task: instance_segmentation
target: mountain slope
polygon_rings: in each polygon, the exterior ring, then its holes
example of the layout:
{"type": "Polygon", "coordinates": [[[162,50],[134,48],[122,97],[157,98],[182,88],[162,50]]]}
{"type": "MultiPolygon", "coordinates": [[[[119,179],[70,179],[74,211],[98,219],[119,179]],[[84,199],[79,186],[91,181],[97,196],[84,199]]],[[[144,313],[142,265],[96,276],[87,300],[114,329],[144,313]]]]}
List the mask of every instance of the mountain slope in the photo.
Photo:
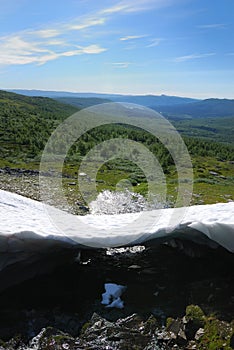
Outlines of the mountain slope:
{"type": "Polygon", "coordinates": [[[82,108],[88,108],[88,107],[104,103],[108,103],[112,102],[111,100],[107,99],[98,98],[94,97],[81,98],[77,97],[59,97],[54,99],[62,103],[68,104],[75,107],[82,108]]]}
{"type": "Polygon", "coordinates": [[[156,110],[170,117],[192,118],[207,117],[227,117],[234,116],[234,100],[224,99],[211,99],[213,98],[204,100],[192,103],[178,105],[170,106],[151,106],[156,110]]]}
{"type": "Polygon", "coordinates": [[[62,120],[75,113],[78,109],[69,105],[66,105],[52,99],[40,97],[29,97],[5,91],[0,91],[0,147],[1,157],[9,160],[30,158],[38,154],[47,141],[51,133],[62,120]]]}
{"type": "Polygon", "coordinates": [[[69,105],[64,104],[49,98],[41,97],[30,97],[19,94],[6,91],[0,90],[0,112],[2,116],[3,111],[7,113],[9,109],[13,109],[19,114],[27,113],[35,115],[40,115],[41,117],[58,119],[66,117],[76,112],[78,108],[73,107],[69,105]]]}

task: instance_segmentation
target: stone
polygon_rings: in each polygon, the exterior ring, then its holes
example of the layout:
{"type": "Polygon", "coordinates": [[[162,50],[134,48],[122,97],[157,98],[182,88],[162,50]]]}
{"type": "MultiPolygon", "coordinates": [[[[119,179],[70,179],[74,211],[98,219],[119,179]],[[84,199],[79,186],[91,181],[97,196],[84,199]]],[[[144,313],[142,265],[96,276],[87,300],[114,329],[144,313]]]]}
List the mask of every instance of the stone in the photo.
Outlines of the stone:
{"type": "Polygon", "coordinates": [[[196,339],[194,340],[199,340],[204,334],[205,332],[203,328],[199,328],[196,333],[194,338],[196,339]]]}

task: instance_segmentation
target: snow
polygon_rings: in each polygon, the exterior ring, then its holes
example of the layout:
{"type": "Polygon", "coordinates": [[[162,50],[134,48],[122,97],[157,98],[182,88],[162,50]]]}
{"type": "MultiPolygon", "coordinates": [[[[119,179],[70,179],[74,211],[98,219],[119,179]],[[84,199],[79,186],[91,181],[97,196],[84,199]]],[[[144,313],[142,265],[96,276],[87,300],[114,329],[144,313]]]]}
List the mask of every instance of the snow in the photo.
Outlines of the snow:
{"type": "Polygon", "coordinates": [[[219,245],[234,253],[234,202],[194,206],[186,208],[176,208],[160,209],[136,213],[109,215],[96,215],[76,216],[10,192],[0,190],[0,271],[11,265],[15,265],[20,262],[41,261],[52,252],[62,252],[66,249],[101,248],[110,248],[141,245],[152,245],[158,242],[164,242],[174,238],[189,240],[215,248],[219,245]]]}
{"type": "Polygon", "coordinates": [[[105,293],[102,294],[102,304],[109,308],[113,308],[113,307],[122,309],[124,307],[124,303],[120,298],[122,294],[126,289],[126,286],[119,285],[112,283],[107,283],[103,286],[105,286],[105,293]]]}

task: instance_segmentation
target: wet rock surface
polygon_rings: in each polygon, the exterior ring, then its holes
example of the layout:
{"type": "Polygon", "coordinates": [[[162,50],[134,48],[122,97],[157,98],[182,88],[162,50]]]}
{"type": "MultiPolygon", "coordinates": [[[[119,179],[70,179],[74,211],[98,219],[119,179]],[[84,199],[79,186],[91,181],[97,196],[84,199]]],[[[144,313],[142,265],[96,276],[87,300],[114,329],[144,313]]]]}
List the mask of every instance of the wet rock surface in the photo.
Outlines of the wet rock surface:
{"type": "MultiPolygon", "coordinates": [[[[77,337],[52,327],[42,328],[41,331],[27,342],[18,335],[7,342],[1,341],[0,350],[33,350],[48,349],[59,350],[68,349],[79,350],[83,349],[118,350],[140,350],[193,349],[225,349],[229,350],[233,349],[233,342],[234,322],[231,323],[220,321],[215,318],[211,319],[203,316],[203,328],[198,328],[193,338],[188,338],[186,332],[185,328],[194,327],[187,324],[187,311],[184,317],[177,320],[171,319],[168,325],[162,327],[156,318],[152,315],[147,319],[143,319],[139,315],[135,314],[111,322],[95,313],[92,316],[89,321],[84,324],[77,337]]],[[[198,309],[198,306],[192,305],[189,308],[198,309]]],[[[195,323],[197,321],[195,316],[195,323]]]]}
{"type": "Polygon", "coordinates": [[[233,255],[222,249],[213,250],[196,246],[189,248],[196,252],[192,256],[166,245],[161,245],[155,248],[115,249],[95,251],[91,250],[82,252],[81,256],[56,268],[53,272],[35,277],[8,289],[0,293],[0,337],[2,341],[1,350],[10,349],[24,350],[29,349],[176,349],[225,349],[229,350],[233,348],[234,282],[234,266],[233,255]],[[116,283],[127,287],[121,298],[124,302],[124,309],[108,308],[101,304],[105,283],[116,283]],[[211,341],[215,342],[212,348],[207,346],[211,341]],[[200,306],[188,308],[189,304],[200,306]]]}

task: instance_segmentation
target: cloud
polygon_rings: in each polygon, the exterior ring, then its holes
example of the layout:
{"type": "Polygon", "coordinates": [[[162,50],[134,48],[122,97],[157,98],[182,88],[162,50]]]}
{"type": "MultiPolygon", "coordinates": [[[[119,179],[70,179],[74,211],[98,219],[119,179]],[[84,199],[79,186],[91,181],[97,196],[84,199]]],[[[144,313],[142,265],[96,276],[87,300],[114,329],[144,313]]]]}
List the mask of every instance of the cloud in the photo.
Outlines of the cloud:
{"type": "Polygon", "coordinates": [[[59,58],[60,57],[69,57],[77,55],[88,54],[98,54],[104,52],[106,49],[99,46],[100,45],[95,44],[84,46],[71,45],[69,44],[64,45],[64,42],[58,43],[60,42],[54,43],[55,48],[51,50],[51,42],[37,42],[30,40],[26,40],[18,35],[14,36],[0,38],[0,45],[1,49],[0,54],[0,65],[22,65],[35,63],[40,65],[45,63],[59,58]],[[66,49],[63,47],[66,46],[66,49]]]}
{"type": "Polygon", "coordinates": [[[82,21],[80,22],[82,23],[72,24],[68,25],[67,28],[69,30],[81,30],[89,28],[95,26],[99,25],[103,25],[105,22],[106,21],[105,18],[98,18],[100,19],[94,18],[87,18],[86,20],[82,21]]]}
{"type": "Polygon", "coordinates": [[[116,13],[124,13],[137,12],[146,11],[153,8],[158,8],[165,7],[176,1],[172,0],[134,0],[136,1],[128,0],[124,0],[126,1],[121,1],[111,7],[104,9],[99,13],[103,14],[107,14],[110,15],[116,13]]]}
{"type": "Polygon", "coordinates": [[[200,59],[216,55],[215,53],[207,53],[205,54],[194,54],[182,56],[177,57],[173,59],[173,61],[178,63],[183,62],[189,61],[191,60],[200,59]]]}
{"type": "Polygon", "coordinates": [[[102,13],[100,14],[109,15],[116,13],[122,12],[126,12],[129,7],[129,5],[125,4],[121,4],[120,2],[120,4],[113,6],[109,8],[104,9],[100,12],[102,13]]]}
{"type": "MultiPolygon", "coordinates": [[[[68,57],[80,55],[84,55],[99,54],[107,50],[96,43],[89,43],[89,45],[77,45],[77,37],[74,35],[77,30],[81,31],[96,26],[104,24],[105,18],[83,17],[72,21],[68,24],[55,24],[54,27],[40,29],[32,31],[31,29],[16,33],[8,36],[0,37],[0,65],[13,65],[38,64],[40,65],[53,60],[63,57],[68,57]]],[[[82,43],[82,34],[78,39],[82,43]]]]}
{"type": "Polygon", "coordinates": [[[123,37],[122,37],[118,40],[125,41],[139,39],[149,36],[147,35],[131,35],[123,37]]]}
{"type": "Polygon", "coordinates": [[[128,68],[131,63],[129,62],[115,62],[110,64],[112,65],[112,66],[116,68],[120,68],[123,69],[128,68]]]}
{"type": "Polygon", "coordinates": [[[148,48],[157,46],[165,39],[160,38],[156,38],[154,39],[150,39],[151,43],[146,46],[147,48],[148,46],[148,48]]]}
{"type": "MultiPolygon", "coordinates": [[[[0,37],[0,65],[11,65],[38,64],[42,64],[63,57],[68,57],[80,55],[100,54],[108,49],[95,42],[91,42],[92,35],[94,27],[102,26],[112,19],[114,14],[121,14],[144,11],[153,8],[159,8],[164,7],[176,1],[174,0],[134,0],[124,0],[116,2],[112,7],[102,8],[91,15],[81,16],[69,21],[69,23],[56,23],[48,27],[39,28],[34,30],[30,29],[19,32],[12,33],[11,35],[0,37]],[[89,34],[89,44],[83,44],[87,42],[87,34],[88,30],[93,30],[89,34]],[[79,36],[76,34],[79,30],[79,36]]],[[[125,41],[140,39],[147,35],[131,35],[119,39],[125,41]]],[[[156,40],[148,46],[154,46],[158,44],[156,40]]],[[[119,68],[127,65],[120,62],[119,68]]]]}
{"type": "Polygon", "coordinates": [[[215,23],[213,24],[208,24],[198,25],[197,27],[201,29],[212,29],[221,28],[225,28],[226,26],[226,24],[220,23],[215,23]]]}
{"type": "Polygon", "coordinates": [[[46,29],[44,30],[39,30],[31,32],[31,34],[35,35],[42,38],[50,38],[55,37],[60,35],[60,31],[55,29],[46,29]]]}

